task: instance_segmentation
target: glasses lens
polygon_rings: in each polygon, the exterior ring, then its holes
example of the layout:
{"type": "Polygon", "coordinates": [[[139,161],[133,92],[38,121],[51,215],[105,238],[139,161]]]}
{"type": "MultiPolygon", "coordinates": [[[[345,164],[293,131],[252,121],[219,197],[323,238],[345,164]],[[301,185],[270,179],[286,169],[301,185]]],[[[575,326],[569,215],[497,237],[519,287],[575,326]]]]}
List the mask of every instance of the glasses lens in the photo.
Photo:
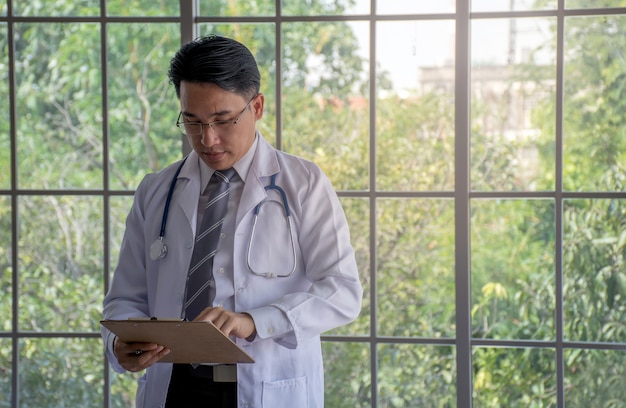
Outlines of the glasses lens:
{"type": "Polygon", "coordinates": [[[235,122],[236,121],[230,120],[226,120],[222,121],[217,121],[211,122],[211,127],[216,131],[229,131],[233,126],[235,122]]]}
{"type": "Polygon", "coordinates": [[[198,123],[183,123],[183,132],[188,135],[198,135],[202,133],[202,124],[198,123]]]}

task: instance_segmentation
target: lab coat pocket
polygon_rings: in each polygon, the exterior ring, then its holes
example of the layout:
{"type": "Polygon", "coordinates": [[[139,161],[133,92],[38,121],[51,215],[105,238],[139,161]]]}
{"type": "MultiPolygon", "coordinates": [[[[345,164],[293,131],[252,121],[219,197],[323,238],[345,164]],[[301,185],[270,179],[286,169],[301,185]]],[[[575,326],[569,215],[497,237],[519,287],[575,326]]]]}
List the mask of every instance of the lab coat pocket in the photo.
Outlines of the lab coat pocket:
{"type": "Polygon", "coordinates": [[[307,396],[308,392],[307,387],[307,377],[296,378],[274,381],[267,381],[263,383],[263,407],[270,407],[274,408],[285,407],[293,407],[308,408],[307,396]]]}

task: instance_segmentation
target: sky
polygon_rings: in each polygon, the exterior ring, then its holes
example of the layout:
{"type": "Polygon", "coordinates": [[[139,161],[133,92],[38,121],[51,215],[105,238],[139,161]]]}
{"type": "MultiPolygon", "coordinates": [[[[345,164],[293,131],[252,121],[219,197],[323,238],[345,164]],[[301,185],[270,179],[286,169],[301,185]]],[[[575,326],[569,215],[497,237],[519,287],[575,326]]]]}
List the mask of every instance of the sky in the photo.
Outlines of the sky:
{"type": "MultiPolygon", "coordinates": [[[[455,43],[455,24],[453,19],[433,19],[435,20],[389,21],[378,21],[376,28],[376,50],[378,64],[388,72],[396,89],[413,89],[418,85],[420,67],[450,66],[454,63],[455,43]]],[[[495,64],[502,65],[507,63],[509,52],[510,27],[513,20],[500,18],[494,19],[472,19],[471,32],[471,56],[473,65],[495,64]]],[[[540,18],[514,19],[515,42],[514,53],[515,63],[527,60],[529,53],[550,39],[549,26],[549,18],[540,18]]],[[[386,12],[392,13],[407,9],[406,4],[414,4],[417,12],[454,12],[454,5],[450,0],[429,2],[414,0],[380,0],[378,4],[383,5],[386,12]]],[[[349,22],[359,41],[361,55],[369,61],[369,22],[349,22]]],[[[494,11],[493,6],[500,7],[499,11],[506,10],[510,7],[509,0],[473,0],[473,8],[477,11],[494,11]]],[[[539,54],[537,63],[551,63],[554,59],[552,55],[539,54]]],[[[516,9],[530,6],[521,4],[523,0],[516,0],[516,9]]]]}

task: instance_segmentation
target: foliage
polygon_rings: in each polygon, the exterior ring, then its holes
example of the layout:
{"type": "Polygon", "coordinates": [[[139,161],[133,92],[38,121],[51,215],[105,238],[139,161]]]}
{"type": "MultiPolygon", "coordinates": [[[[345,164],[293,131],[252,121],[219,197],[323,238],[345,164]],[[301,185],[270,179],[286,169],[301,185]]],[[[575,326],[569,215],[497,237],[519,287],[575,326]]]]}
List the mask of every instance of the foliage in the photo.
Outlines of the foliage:
{"type": "Polygon", "coordinates": [[[474,405],[482,407],[556,407],[556,373],[554,351],[547,349],[528,348],[522,349],[506,348],[491,350],[492,349],[476,348],[473,353],[474,371],[474,405]]]}
{"type": "MultiPolygon", "coordinates": [[[[626,57],[623,50],[626,45],[624,33],[624,16],[597,16],[573,17],[567,19],[564,49],[564,62],[563,145],[563,190],[568,191],[614,191],[613,186],[599,183],[604,177],[614,171],[616,165],[623,162],[626,149],[626,126],[623,120],[623,113],[626,106],[626,57]]],[[[556,105],[550,102],[554,97],[554,90],[550,90],[551,98],[545,98],[536,111],[537,123],[541,130],[544,141],[554,139],[554,123],[548,119],[554,118],[556,105]]]]}
{"type": "MultiPolygon", "coordinates": [[[[553,258],[556,229],[553,206],[524,203],[504,205],[500,201],[491,204],[479,203],[473,204],[472,279],[474,336],[498,339],[555,339],[554,308],[555,303],[553,258]]],[[[626,74],[626,66],[619,47],[613,48],[615,42],[623,42],[624,34],[620,16],[606,17],[575,17],[566,19],[563,155],[563,190],[623,191],[626,172],[621,164],[624,139],[622,82],[626,74]]],[[[604,342],[624,342],[624,296],[624,204],[619,199],[571,200],[563,201],[562,217],[563,221],[562,278],[565,340],[604,342]]],[[[545,362],[537,366],[532,349],[509,352],[485,348],[476,351],[474,358],[475,375],[474,379],[475,401],[483,406],[554,406],[554,367],[547,363],[552,358],[545,356],[545,362]],[[516,395],[518,388],[507,388],[505,384],[519,384],[523,377],[528,395],[516,395]]],[[[611,358],[619,358],[619,353],[608,351],[597,352],[574,349],[566,351],[567,366],[565,375],[567,406],[623,406],[624,395],[610,386],[619,376],[619,365],[611,358]]],[[[554,173],[556,89],[539,69],[535,68],[522,73],[526,79],[535,81],[543,95],[533,112],[534,126],[542,130],[536,142],[539,174],[554,173]]],[[[492,185],[496,191],[516,190],[514,173],[507,174],[506,161],[494,160],[488,162],[503,165],[495,170],[492,185]]],[[[515,141],[511,144],[500,143],[499,155],[513,157],[516,149],[525,148],[515,141]]],[[[539,183],[540,188],[553,189],[551,176],[539,183]]]]}
{"type": "Polygon", "coordinates": [[[565,232],[563,252],[564,264],[564,335],[569,339],[576,341],[607,342],[626,342],[626,259],[626,209],[622,200],[599,200],[568,200],[565,205],[565,232]]]}
{"type": "Polygon", "coordinates": [[[586,350],[576,349],[566,351],[564,357],[566,374],[565,379],[565,403],[566,407],[583,408],[587,407],[618,408],[626,408],[626,391],[623,386],[625,356],[623,351],[593,350],[586,350]]]}

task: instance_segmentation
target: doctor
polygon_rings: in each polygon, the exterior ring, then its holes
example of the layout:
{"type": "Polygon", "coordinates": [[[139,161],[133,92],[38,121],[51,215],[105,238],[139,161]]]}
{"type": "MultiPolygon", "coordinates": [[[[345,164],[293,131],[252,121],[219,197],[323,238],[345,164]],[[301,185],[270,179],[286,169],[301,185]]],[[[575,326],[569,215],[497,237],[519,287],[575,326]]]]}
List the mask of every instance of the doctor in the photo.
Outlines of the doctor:
{"type": "Polygon", "coordinates": [[[262,408],[323,407],[324,386],[320,334],[354,320],[360,311],[362,292],[346,219],[338,198],[328,179],[316,164],[274,149],[256,129],[256,122],[263,117],[264,96],[260,91],[260,74],[254,57],[244,45],[226,37],[206,36],[184,45],[172,59],[168,75],[179,97],[181,109],[177,125],[187,137],[193,149],[187,158],[145,178],[138,187],[126,223],[126,229],[110,290],[104,300],[103,318],[122,319],[141,317],[185,318],[186,286],[196,232],[204,215],[203,193],[214,172],[234,168],[236,175],[230,178],[226,213],[210,272],[207,306],[193,319],[211,321],[255,359],[256,363],[215,367],[165,363],[155,364],[170,351],[159,344],[123,343],[105,328],[102,333],[108,359],[117,372],[146,370],[138,382],[137,407],[251,407],[262,408]]]}

